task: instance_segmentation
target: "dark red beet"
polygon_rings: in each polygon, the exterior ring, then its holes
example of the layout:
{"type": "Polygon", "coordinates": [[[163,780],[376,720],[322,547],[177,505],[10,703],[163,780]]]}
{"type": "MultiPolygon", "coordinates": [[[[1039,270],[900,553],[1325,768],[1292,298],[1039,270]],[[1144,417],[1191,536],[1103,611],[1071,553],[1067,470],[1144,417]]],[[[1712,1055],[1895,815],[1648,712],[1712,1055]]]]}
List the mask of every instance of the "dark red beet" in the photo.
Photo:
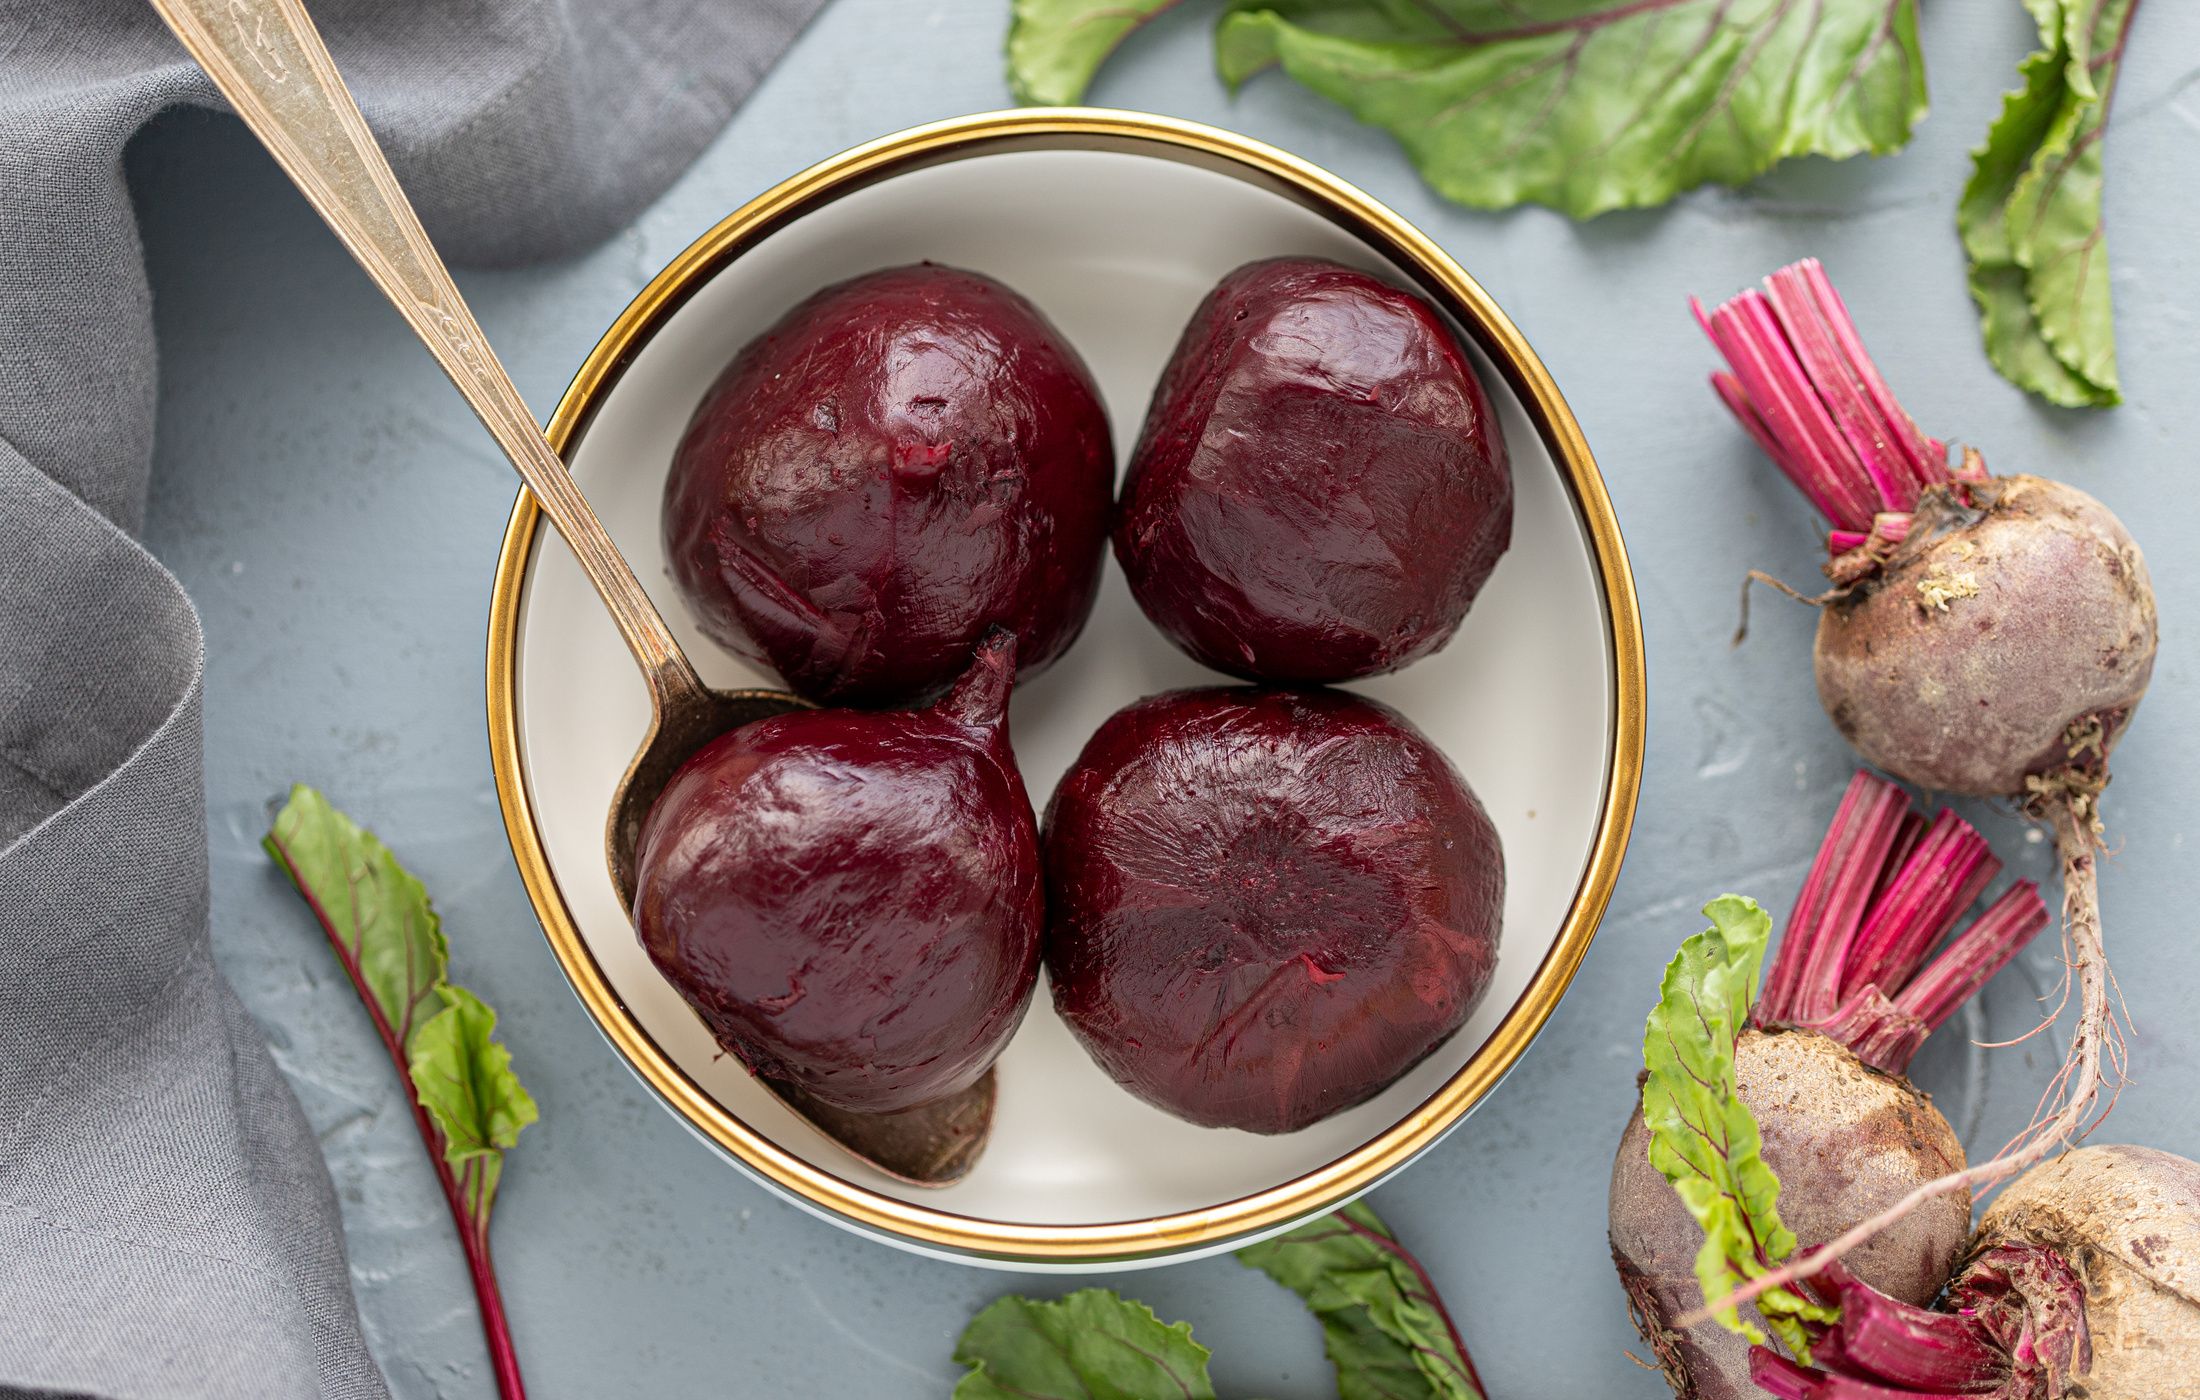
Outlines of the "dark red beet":
{"type": "Polygon", "coordinates": [[[1034,816],[1007,742],[1006,704],[1013,673],[1014,639],[998,631],[948,698],[921,712],[798,711],[744,726],[707,746],[674,776],[644,825],[638,857],[637,926],[646,951],[724,1045],[759,1075],[790,1082],[827,1104],[861,1112],[888,1112],[925,1103],[971,1086],[994,1060],[1019,1024],[1037,977],[1044,911],[1034,816]]]}
{"type": "Polygon", "coordinates": [[[771,668],[792,688],[818,702],[865,705],[921,702],[946,690],[990,625],[1016,631],[1023,675],[1039,672],[1075,640],[1096,598],[1109,512],[1114,460],[1105,413],[1084,362],[1035,307],[1005,286],[976,274],[925,263],[868,274],[817,292],[745,348],[721,376],[690,422],[667,484],[662,527],[673,574],[705,631],[735,652],[771,668]]]}
{"type": "Polygon", "coordinates": [[[1503,437],[1473,370],[1451,331],[1424,302],[1365,273],[1317,259],[1283,258],[1249,264],[1226,277],[1195,312],[1160,380],[1122,490],[1114,547],[1141,608],[1183,650],[1215,669],[1262,681],[1332,681],[1393,671],[1440,648],[1450,638],[1510,541],[1513,494],[1503,437]]]}
{"type": "Polygon", "coordinates": [[[1455,1033],[1487,987],[1500,928],[1505,871],[1497,833],[1475,796],[1443,755],[1394,710],[1341,692],[1233,689],[1175,691],[1120,710],[1094,735],[1055,792],[1043,837],[1048,889],[1047,959],[1057,1009],[1102,1067],[1139,1097],[1198,1124],[1288,1133],[1374,1096],[1455,1033]]]}

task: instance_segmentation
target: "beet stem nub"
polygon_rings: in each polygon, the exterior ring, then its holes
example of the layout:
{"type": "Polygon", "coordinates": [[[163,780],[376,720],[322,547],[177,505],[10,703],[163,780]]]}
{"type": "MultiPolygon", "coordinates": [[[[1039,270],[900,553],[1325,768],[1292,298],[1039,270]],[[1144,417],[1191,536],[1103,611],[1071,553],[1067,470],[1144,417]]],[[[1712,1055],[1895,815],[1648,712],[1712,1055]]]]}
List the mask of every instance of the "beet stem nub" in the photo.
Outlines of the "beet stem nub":
{"type": "Polygon", "coordinates": [[[1881,879],[1871,898],[1871,906],[1875,911],[1906,869],[1920,842],[1929,830],[1928,823],[1922,814],[1913,810],[1906,812],[1890,852],[1881,879]]]}
{"type": "Polygon", "coordinates": [[[1828,519],[1845,524],[1855,515],[1858,502],[1852,480],[1843,474],[1839,460],[1842,450],[1837,433],[1760,293],[1744,292],[1710,313],[1704,325],[1732,369],[1735,382],[1761,430],[1759,441],[1770,439],[1768,454],[1828,519]]]}
{"type": "Polygon", "coordinates": [[[1810,380],[1856,462],[1868,477],[1873,491],[1885,508],[1906,510],[1915,505],[1915,490],[1906,464],[1889,460],[1897,451],[1853,367],[1845,362],[1828,320],[1795,266],[1767,278],[1767,297],[1810,380]]]}
{"type": "Polygon", "coordinates": [[[1905,986],[1927,955],[1977,899],[2001,868],[1983,837],[1954,813],[1943,810],[1916,850],[1899,867],[1884,896],[1876,901],[1857,937],[1841,979],[1840,995],[1845,998],[1870,983],[1893,995],[1905,986]]]}
{"type": "Polygon", "coordinates": [[[1841,1288],[1840,1348],[1845,1362],[1868,1373],[1871,1378],[1912,1389],[1972,1391],[1998,1381],[2007,1370],[2007,1359],[1986,1339],[1978,1322],[1961,1314],[1937,1312],[1909,1305],[1853,1280],[1841,1288]]]}
{"type": "Polygon", "coordinates": [[[1933,955],[2002,868],[1983,836],[1946,808],[1928,825],[1901,786],[1862,769],[1851,781],[1801,891],[1753,1018],[1759,1025],[1806,1025],[1846,1046],[1867,1063],[1889,1073],[1904,1074],[1920,1045],[2048,923],[2048,912],[2032,881],[2019,882],[2002,895],[1974,924],[1933,955]]]}

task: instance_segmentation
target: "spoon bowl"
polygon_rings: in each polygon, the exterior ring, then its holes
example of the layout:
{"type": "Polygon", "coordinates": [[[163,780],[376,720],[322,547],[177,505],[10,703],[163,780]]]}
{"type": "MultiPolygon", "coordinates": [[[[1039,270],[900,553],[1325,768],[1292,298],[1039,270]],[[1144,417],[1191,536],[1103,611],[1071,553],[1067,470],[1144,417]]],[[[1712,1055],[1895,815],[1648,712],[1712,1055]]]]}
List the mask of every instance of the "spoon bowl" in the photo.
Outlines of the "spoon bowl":
{"type": "Polygon", "coordinates": [[[808,707],[808,703],[788,693],[761,689],[716,690],[698,682],[692,691],[684,689],[653,709],[649,728],[614,793],[606,825],[606,855],[612,882],[631,919],[638,876],[637,863],[641,832],[648,815],[672,776],[713,739],[747,724],[808,707]]]}

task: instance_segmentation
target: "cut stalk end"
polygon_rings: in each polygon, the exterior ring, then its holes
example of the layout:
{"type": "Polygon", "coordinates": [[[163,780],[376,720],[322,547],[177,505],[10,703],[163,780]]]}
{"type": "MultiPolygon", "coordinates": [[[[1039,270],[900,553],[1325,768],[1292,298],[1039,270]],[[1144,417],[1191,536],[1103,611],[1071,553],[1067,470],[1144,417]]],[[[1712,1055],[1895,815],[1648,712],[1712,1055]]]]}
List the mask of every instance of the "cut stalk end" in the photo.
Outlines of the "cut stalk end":
{"type": "Polygon", "coordinates": [[[1957,478],[1947,463],[1945,444],[1922,433],[1898,402],[1867,353],[1847,309],[1817,260],[1807,259],[1771,274],[1762,291],[1746,290],[1709,312],[1692,299],[1692,311],[1730,368],[1712,377],[1714,388],[1740,424],[1831,524],[1829,571],[1838,583],[1876,568],[1878,558],[1907,532],[1908,516],[1925,490],[1957,478]]]}

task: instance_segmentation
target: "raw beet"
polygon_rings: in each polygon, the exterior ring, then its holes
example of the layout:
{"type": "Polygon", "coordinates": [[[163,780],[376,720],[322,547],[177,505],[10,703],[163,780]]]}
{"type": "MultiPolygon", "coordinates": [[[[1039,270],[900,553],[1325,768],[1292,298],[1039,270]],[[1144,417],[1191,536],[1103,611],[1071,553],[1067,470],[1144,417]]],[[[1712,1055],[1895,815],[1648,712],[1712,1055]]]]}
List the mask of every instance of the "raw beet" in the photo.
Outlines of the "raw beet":
{"type": "Polygon", "coordinates": [[[2149,1147],[2088,1145],[2036,1167],[2008,1187],[1984,1213],[1963,1268],[1931,1311],[1901,1305],[1835,1266],[1807,1285],[1821,1300],[1839,1305],[1839,1321],[1812,1344],[1808,1367],[1758,1347],[1752,1354],[1753,1372],[1763,1390],[1782,1400],[1837,1400],[1861,1396],[1897,1396],[1917,1400],[2047,1400],[2084,1396],[2107,1400],[2187,1400],[2196,1393],[2194,1358],[2200,1351],[2200,1164],[2149,1147]]]}
{"type": "MultiPolygon", "coordinates": [[[[1785,1223],[1804,1241],[1823,1240],[1894,1203],[1918,1184],[1965,1165],[1961,1142],[1940,1112],[1904,1079],[1872,1070],[1836,1040],[1806,1030],[1746,1031],[1736,1044],[1737,1087],[1761,1129],[1763,1158],[1780,1180],[1779,1207],[1785,1223]]],[[[1624,1133],[1612,1168],[1609,1243],[1636,1321],[1675,1394],[1687,1400],[1748,1400],[1759,1395],[1749,1375],[1749,1343],[1712,1320],[1681,1328],[1677,1320],[1705,1303],[1693,1266],[1705,1234],[1664,1176],[1648,1160],[1648,1130],[1638,1106],[1624,1133]]],[[[1857,1275],[1890,1296],[1918,1306],[1933,1300],[1963,1254],[1970,1225],[1970,1195],[1961,1193],[1937,1198],[1847,1257],[1857,1275]]]]}
{"type": "Polygon", "coordinates": [[[1114,466],[1108,426],[1093,380],[1079,356],[1035,307],[1004,285],[977,274],[925,263],[867,274],[815,293],[743,350],[723,373],[690,421],[667,484],[661,525],[673,574],[705,632],[815,701],[866,705],[922,702],[947,688],[991,625],[1016,631],[1023,675],[1036,674],[1072,644],[1092,608],[1102,567],[1114,466]]]}
{"type": "Polygon", "coordinates": [[[678,772],[653,808],[640,836],[635,914],[643,947],[724,1045],[760,1076],[789,1082],[826,1104],[863,1113],[906,1109],[968,1088],[991,1065],[1021,1020],[1037,977],[1044,912],[1034,813],[1007,743],[1006,706],[1014,671],[1014,638],[994,632],[954,691],[928,710],[891,712],[799,711],[749,724],[709,744],[678,772]]]}
{"type": "Polygon", "coordinates": [[[1122,489],[1113,546],[1146,616],[1189,654],[1215,669],[1261,681],[1331,681],[1392,671],[1439,649],[1451,637],[1510,541],[1514,493],[1502,433],[1466,355],[1439,316],[1421,300],[1362,272],[1313,258],[1281,258],[1249,264],[1226,277],[1196,310],[1160,380],[1122,489]]]}
{"type": "Polygon", "coordinates": [[[1047,960],[1057,1009],[1103,1069],[1138,1096],[1196,1124],[1289,1133],[1374,1096],[1454,1034],[1484,992],[1495,960],[1505,881],[1499,838],[1478,800],[1443,754],[1394,710],[1345,693],[1230,688],[1165,693],[1118,712],[1091,738],[1050,801],[1043,840],[1048,892],[1047,960]]]}
{"type": "MultiPolygon", "coordinates": [[[[2066,987],[2079,1005],[2063,1062],[2031,1123],[1996,1156],[1919,1192],[1991,1187],[2083,1137],[2125,1066],[2097,894],[2110,755],[2150,682],[2157,646],[2157,605],[2140,548],[2109,509],[2081,490],[2030,475],[1992,476],[1975,448],[1951,466],[1946,443],[1925,434],[1894,397],[1821,265],[1805,259],[1709,312],[1694,309],[1729,365],[1712,383],[1743,427],[1828,519],[1831,591],[1823,596],[1814,663],[1819,698],[1837,727],[1871,761],[1923,787],[2012,800],[2054,829],[2062,869],[2066,987]]],[[[1761,1289],[1810,1275],[1893,1216],[1890,1210],[1751,1283],[1761,1289]]]]}
{"type": "Polygon", "coordinates": [[[2029,780],[2069,767],[2071,736],[2089,723],[2099,724],[2099,755],[2104,758],[2148,687],[2157,648],[2156,609],[2145,560],[2121,522],[2089,494],[2028,474],[1933,487],[1920,495],[1904,538],[1886,549],[1876,568],[1828,598],[1819,622],[1814,664],[1821,700],[1836,726],[1870,762],[1924,787],[1973,796],[2027,796],[2029,780]]]}
{"type": "MultiPolygon", "coordinates": [[[[1929,821],[1899,786],[1867,771],[1853,777],[1805,881],[1734,1053],[1735,1088],[1761,1133],[1763,1159],[1779,1179],[1777,1207],[1786,1228],[1807,1245],[1836,1239],[1908,1198],[1919,1186],[1965,1170],[1965,1155],[1954,1129],[1904,1074],[1921,1044],[2050,921],[2033,882],[2016,881],[1965,927],[1958,926],[2002,867],[1978,832],[1945,808],[1929,821]]],[[[1707,1303],[1695,1265],[1705,1231],[1650,1155],[1640,1093],[1612,1167],[1608,1237],[1633,1318],[1670,1386],[1681,1400],[1736,1400],[1755,1395],[1752,1351],[1742,1336],[1707,1318],[1684,1323],[1707,1303]]],[[[1963,1253],[1972,1194],[1959,1183],[1859,1243],[1847,1259],[1858,1280],[1906,1306],[1932,1301],[1963,1253]]]]}
{"type": "Polygon", "coordinates": [[[2084,1371],[2085,1395],[2126,1400],[2171,1400],[2194,1394],[2200,1346],[2200,1164],[2147,1146],[2085,1146],[2034,1168],[1998,1195],[1981,1220],[1972,1250],[1979,1258],[2011,1245],[2050,1249],[2068,1262],[2082,1286],[2091,1365],[2084,1371]]]}

